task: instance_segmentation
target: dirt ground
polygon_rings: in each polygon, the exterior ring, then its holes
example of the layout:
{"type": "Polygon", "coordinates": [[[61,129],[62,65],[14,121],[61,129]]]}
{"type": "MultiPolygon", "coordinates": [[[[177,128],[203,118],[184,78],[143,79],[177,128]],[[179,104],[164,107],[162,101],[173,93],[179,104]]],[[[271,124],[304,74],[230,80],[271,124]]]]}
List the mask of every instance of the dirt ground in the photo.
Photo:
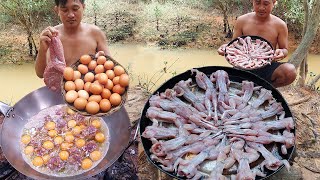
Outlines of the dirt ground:
{"type": "MultiPolygon", "coordinates": [[[[293,114],[296,125],[296,151],[290,172],[289,172],[284,168],[270,179],[276,180],[297,180],[301,179],[314,180],[320,179],[320,149],[319,140],[320,126],[319,128],[320,120],[320,93],[303,88],[298,88],[291,86],[283,87],[278,89],[286,100],[293,114]]],[[[132,87],[128,93],[128,100],[125,106],[132,121],[138,120],[145,104],[148,99],[148,94],[144,92],[144,90],[138,87],[132,87]]],[[[170,180],[171,178],[157,170],[147,159],[140,143],[138,161],[138,175],[140,179],[144,180],[155,179],[153,180],[159,179],[170,180]]]]}

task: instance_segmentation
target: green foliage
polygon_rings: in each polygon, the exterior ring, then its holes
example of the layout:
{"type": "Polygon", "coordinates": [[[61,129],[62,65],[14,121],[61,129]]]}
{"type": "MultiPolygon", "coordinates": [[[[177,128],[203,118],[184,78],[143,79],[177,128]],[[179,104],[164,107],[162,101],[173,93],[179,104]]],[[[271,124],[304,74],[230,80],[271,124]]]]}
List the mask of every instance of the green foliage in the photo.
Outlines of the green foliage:
{"type": "Polygon", "coordinates": [[[302,33],[304,18],[304,12],[303,5],[301,0],[284,0],[280,1],[277,1],[277,3],[274,9],[273,13],[277,16],[284,20],[287,24],[290,31],[296,33],[294,34],[298,37],[301,37],[302,33]]]}
{"type": "Polygon", "coordinates": [[[3,0],[0,2],[0,6],[2,11],[6,16],[2,16],[3,20],[1,17],[0,21],[3,21],[10,20],[15,23],[21,24],[25,28],[38,28],[38,26],[42,24],[37,22],[46,22],[50,23],[57,22],[57,17],[56,19],[54,13],[53,9],[54,5],[54,1],[50,0],[3,0]]]}
{"type": "Polygon", "coordinates": [[[105,29],[109,39],[114,42],[121,41],[133,36],[134,34],[134,30],[136,23],[136,19],[135,15],[124,11],[117,11],[115,12],[107,15],[107,16],[109,20],[108,23],[109,24],[103,28],[105,29]]]}
{"type": "Polygon", "coordinates": [[[173,46],[178,47],[182,47],[180,46],[186,45],[191,42],[194,42],[196,39],[198,35],[198,33],[194,31],[189,30],[185,30],[187,31],[180,32],[175,36],[173,38],[173,46]]]}
{"type": "Polygon", "coordinates": [[[5,46],[0,46],[0,59],[11,53],[12,51],[11,47],[5,46]]]}

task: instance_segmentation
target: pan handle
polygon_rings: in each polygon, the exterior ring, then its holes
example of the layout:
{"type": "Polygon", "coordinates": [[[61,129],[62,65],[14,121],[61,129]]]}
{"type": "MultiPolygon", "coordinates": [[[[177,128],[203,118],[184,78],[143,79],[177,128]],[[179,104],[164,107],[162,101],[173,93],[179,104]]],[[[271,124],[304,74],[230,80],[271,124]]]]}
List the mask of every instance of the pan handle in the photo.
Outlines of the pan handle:
{"type": "Polygon", "coordinates": [[[12,107],[11,107],[5,103],[4,103],[0,101],[0,111],[4,116],[8,117],[9,115],[9,113],[12,109],[12,107]]]}
{"type": "MultiPolygon", "coordinates": [[[[13,108],[6,104],[0,101],[0,113],[2,113],[5,117],[9,117],[10,110],[11,111],[13,110],[13,108]]],[[[2,127],[3,123],[1,124],[0,125],[0,146],[1,148],[2,140],[2,136],[1,138],[2,134],[2,127]]]]}

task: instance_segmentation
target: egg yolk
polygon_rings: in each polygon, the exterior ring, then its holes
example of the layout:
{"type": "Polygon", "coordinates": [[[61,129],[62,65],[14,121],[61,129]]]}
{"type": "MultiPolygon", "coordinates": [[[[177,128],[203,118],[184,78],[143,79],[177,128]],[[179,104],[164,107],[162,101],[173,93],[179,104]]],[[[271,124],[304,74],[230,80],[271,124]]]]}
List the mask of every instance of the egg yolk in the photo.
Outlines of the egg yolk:
{"type": "Polygon", "coordinates": [[[51,137],[55,137],[57,135],[57,131],[55,130],[50,130],[48,133],[49,136],[51,137]]]}
{"type": "Polygon", "coordinates": [[[54,138],[55,145],[56,144],[61,144],[63,142],[63,138],[60,136],[58,136],[54,138]]]}
{"type": "Polygon", "coordinates": [[[69,156],[69,155],[68,151],[61,151],[59,154],[59,155],[62,161],[63,160],[67,160],[69,156]]]}
{"type": "Polygon", "coordinates": [[[75,135],[79,135],[80,134],[82,130],[80,126],[75,126],[72,131],[73,134],[75,135]]]}
{"type": "Polygon", "coordinates": [[[100,128],[101,127],[101,123],[100,120],[96,119],[92,121],[91,124],[93,126],[96,128],[100,128]]]}
{"type": "Polygon", "coordinates": [[[33,146],[27,146],[24,151],[24,153],[28,155],[32,154],[34,150],[33,146]]]}
{"type": "Polygon", "coordinates": [[[42,158],[40,157],[35,157],[32,161],[32,162],[34,166],[42,166],[44,162],[42,158]]]}
{"type": "Polygon", "coordinates": [[[42,157],[42,158],[44,162],[45,165],[48,161],[49,161],[50,157],[51,156],[47,154],[42,157]]]}
{"type": "Polygon", "coordinates": [[[98,142],[102,143],[105,139],[105,137],[103,133],[100,132],[95,135],[95,140],[98,142]]]}
{"type": "Polygon", "coordinates": [[[75,111],[71,110],[73,109],[68,108],[67,110],[67,114],[70,115],[76,114],[75,113],[75,111]]]}
{"type": "Polygon", "coordinates": [[[82,124],[81,126],[80,124],[80,127],[82,130],[86,128],[86,126],[82,124]]]}
{"type": "Polygon", "coordinates": [[[60,147],[61,150],[65,150],[70,149],[68,148],[72,145],[70,144],[65,142],[61,144],[60,147]]]}
{"type": "Polygon", "coordinates": [[[51,121],[50,121],[46,123],[45,128],[45,129],[50,130],[56,129],[55,128],[55,122],[51,121]]]}
{"type": "Polygon", "coordinates": [[[100,159],[101,157],[101,152],[99,151],[92,151],[94,152],[90,153],[90,157],[92,161],[96,161],[100,159]]]}
{"type": "Polygon", "coordinates": [[[31,136],[29,135],[23,135],[21,139],[21,142],[24,144],[28,144],[31,140],[31,136]]]}
{"type": "Polygon", "coordinates": [[[50,150],[48,149],[53,149],[54,145],[51,141],[45,141],[42,146],[44,148],[50,150]]]}
{"type": "Polygon", "coordinates": [[[81,148],[82,147],[85,145],[85,140],[83,139],[79,139],[75,141],[77,142],[75,143],[77,147],[81,148]]]}
{"type": "Polygon", "coordinates": [[[71,128],[75,127],[77,123],[75,120],[71,120],[69,121],[68,122],[68,127],[71,128]]]}
{"type": "Polygon", "coordinates": [[[87,158],[83,160],[81,164],[82,169],[86,170],[87,169],[91,168],[93,164],[91,160],[87,158]]]}
{"type": "Polygon", "coordinates": [[[65,137],[65,141],[70,143],[71,142],[74,140],[74,136],[72,135],[66,135],[65,137]]]}

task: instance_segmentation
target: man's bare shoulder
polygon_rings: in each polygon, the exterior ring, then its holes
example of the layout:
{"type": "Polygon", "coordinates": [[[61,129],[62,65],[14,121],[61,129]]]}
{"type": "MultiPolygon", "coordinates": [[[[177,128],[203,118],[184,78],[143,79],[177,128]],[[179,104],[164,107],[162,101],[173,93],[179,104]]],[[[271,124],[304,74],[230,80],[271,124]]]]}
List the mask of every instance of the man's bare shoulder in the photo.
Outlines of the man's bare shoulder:
{"type": "Polygon", "coordinates": [[[237,20],[239,22],[244,22],[252,19],[254,15],[254,12],[250,12],[250,13],[245,14],[238,17],[237,20]]]}
{"type": "Polygon", "coordinates": [[[287,24],[280,18],[274,15],[271,15],[272,22],[278,27],[281,28],[287,28],[287,24]]]}
{"type": "Polygon", "coordinates": [[[59,31],[61,31],[63,27],[63,24],[59,24],[59,25],[54,26],[55,29],[59,31]]]}
{"type": "Polygon", "coordinates": [[[97,26],[93,24],[83,23],[83,26],[84,28],[92,33],[99,33],[103,31],[97,26]]]}

